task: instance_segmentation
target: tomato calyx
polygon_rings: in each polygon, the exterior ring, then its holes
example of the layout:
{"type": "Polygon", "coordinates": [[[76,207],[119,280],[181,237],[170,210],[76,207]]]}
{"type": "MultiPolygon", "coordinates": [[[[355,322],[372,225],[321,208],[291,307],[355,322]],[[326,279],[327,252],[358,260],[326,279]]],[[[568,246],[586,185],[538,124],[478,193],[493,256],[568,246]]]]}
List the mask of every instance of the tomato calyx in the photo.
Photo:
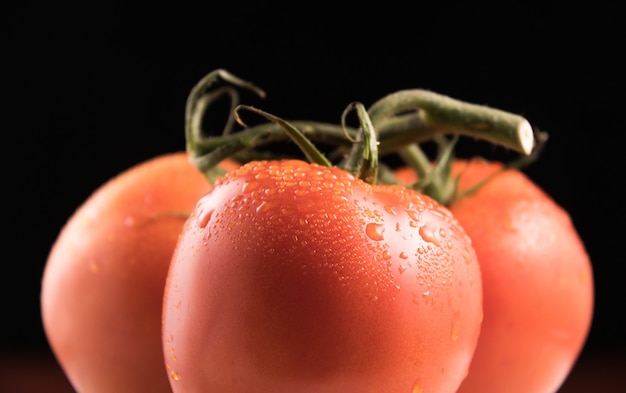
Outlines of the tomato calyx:
{"type": "MultiPolygon", "coordinates": [[[[403,184],[403,185],[428,195],[444,205],[449,206],[462,199],[470,196],[498,175],[510,169],[520,170],[535,161],[538,157],[548,139],[548,133],[538,130],[534,130],[535,146],[529,155],[521,155],[508,162],[503,162],[499,170],[463,189],[459,189],[459,182],[462,172],[456,175],[452,175],[452,164],[456,158],[453,148],[459,138],[456,134],[451,140],[440,135],[434,138],[437,145],[438,154],[434,161],[429,158],[417,144],[412,144],[403,149],[399,153],[405,164],[416,172],[419,180],[411,184],[403,184]]],[[[398,183],[396,179],[389,177],[387,183],[398,183]]],[[[483,160],[483,157],[473,157],[469,160],[483,160]]]]}
{"type": "Polygon", "coordinates": [[[240,104],[238,89],[249,90],[264,99],[266,92],[252,83],[241,79],[221,68],[208,74],[191,90],[186,107],[186,128],[187,150],[194,165],[211,180],[216,176],[212,171],[221,160],[231,158],[243,163],[252,160],[278,158],[274,153],[261,153],[259,148],[277,142],[292,139],[309,161],[325,166],[334,165],[315,145],[320,144],[333,147],[328,157],[339,158],[337,166],[370,183],[398,183],[391,171],[378,160],[379,155],[396,154],[415,171],[420,180],[407,186],[430,196],[442,204],[449,205],[481,188],[492,176],[465,190],[458,190],[458,179],[451,176],[451,163],[455,159],[454,146],[460,136],[467,136],[486,141],[520,153],[520,158],[504,164],[503,169],[520,168],[535,160],[547,137],[546,133],[534,129],[525,118],[499,109],[469,103],[426,90],[418,89],[402,90],[385,96],[366,109],[360,102],[353,102],[346,107],[341,117],[341,124],[284,119],[251,106],[240,104]],[[203,121],[207,112],[216,102],[225,97],[229,99],[231,112],[220,135],[208,134],[202,131],[203,121]],[[267,123],[249,126],[239,116],[242,109],[266,118],[267,123]],[[420,143],[431,141],[438,145],[438,156],[432,161],[420,148],[420,143]],[[359,120],[359,127],[347,127],[346,118],[351,111],[355,111],[359,120]],[[233,133],[235,124],[243,128],[233,133]]]}
{"type": "MultiPolygon", "coordinates": [[[[346,137],[354,143],[350,151],[338,166],[364,181],[373,185],[378,179],[378,142],[376,138],[376,134],[367,112],[363,104],[359,102],[353,102],[343,111],[341,124],[346,132],[346,137]],[[359,131],[356,139],[352,139],[348,133],[346,123],[347,114],[352,110],[356,111],[360,124],[359,131]]],[[[268,120],[279,124],[305,155],[310,162],[329,167],[334,166],[325,156],[299,129],[289,122],[277,116],[253,107],[245,105],[238,105],[233,112],[236,120],[241,126],[246,126],[239,114],[240,109],[244,109],[262,116],[268,120]]]]}

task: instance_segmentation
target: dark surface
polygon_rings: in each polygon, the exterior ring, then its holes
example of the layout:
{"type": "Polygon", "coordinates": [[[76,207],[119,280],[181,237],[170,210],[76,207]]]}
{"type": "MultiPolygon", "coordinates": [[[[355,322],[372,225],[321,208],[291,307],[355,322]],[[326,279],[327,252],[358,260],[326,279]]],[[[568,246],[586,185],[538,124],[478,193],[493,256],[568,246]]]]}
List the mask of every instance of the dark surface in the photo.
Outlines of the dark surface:
{"type": "MultiPolygon", "coordinates": [[[[47,253],[65,220],[94,189],[115,174],[149,157],[184,148],[183,111],[188,91],[206,72],[222,67],[266,89],[267,100],[249,102],[284,118],[338,121],[344,108],[353,100],[368,104],[395,90],[420,87],[472,102],[485,104],[524,115],[536,126],[549,132],[551,138],[539,161],[526,169],[526,173],[570,213],[592,259],[596,283],[596,315],[581,361],[598,380],[607,380],[597,366],[599,358],[611,364],[624,364],[626,357],[626,326],[622,318],[624,269],[622,159],[623,122],[621,118],[624,75],[622,20],[616,10],[589,8],[583,5],[566,7],[510,5],[501,13],[468,5],[432,7],[409,11],[391,7],[373,12],[337,14],[337,10],[308,9],[302,5],[283,8],[240,4],[233,10],[171,8],[131,9],[113,5],[100,9],[66,9],[29,3],[11,8],[6,14],[8,45],[3,45],[5,118],[5,195],[8,199],[4,275],[0,354],[39,353],[50,356],[39,316],[39,285],[47,253]]],[[[502,152],[474,143],[487,154],[502,152]]]]}

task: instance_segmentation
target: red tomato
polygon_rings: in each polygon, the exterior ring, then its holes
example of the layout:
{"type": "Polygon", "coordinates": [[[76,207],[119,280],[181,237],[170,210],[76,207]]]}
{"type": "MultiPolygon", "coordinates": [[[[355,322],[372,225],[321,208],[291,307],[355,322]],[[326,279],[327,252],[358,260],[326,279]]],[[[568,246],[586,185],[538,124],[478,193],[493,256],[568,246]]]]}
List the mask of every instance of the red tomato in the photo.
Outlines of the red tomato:
{"type": "Polygon", "coordinates": [[[198,199],[210,189],[209,183],[190,163],[185,152],[159,156],[126,171],[102,186],[76,211],[63,228],[49,254],[42,281],[41,304],[43,323],[50,346],[71,383],[78,392],[130,392],[171,392],[164,366],[161,345],[161,309],[164,284],[173,249],[184,223],[183,213],[190,213],[198,199]]]}
{"type": "Polygon", "coordinates": [[[300,392],[360,392],[454,392],[465,376],[477,342],[482,316],[482,289],[480,272],[469,238],[448,211],[433,200],[403,187],[368,184],[341,170],[295,160],[250,162],[218,181],[213,191],[200,200],[186,223],[170,266],[164,297],[162,346],[173,392],[300,392]]]}
{"type": "MultiPolygon", "coordinates": [[[[459,389],[462,393],[479,393],[555,392],[564,381],[574,364],[586,340],[592,319],[593,307],[593,281],[591,264],[587,253],[567,213],[521,172],[509,169],[490,181],[476,193],[453,204],[450,208],[470,237],[481,267],[484,291],[484,319],[478,345],[467,377],[459,389]]],[[[502,165],[495,162],[473,161],[467,166],[467,162],[457,161],[453,172],[462,173],[460,184],[462,190],[500,169],[502,165]]],[[[399,178],[406,181],[414,179],[413,171],[404,168],[396,172],[399,178]]]]}

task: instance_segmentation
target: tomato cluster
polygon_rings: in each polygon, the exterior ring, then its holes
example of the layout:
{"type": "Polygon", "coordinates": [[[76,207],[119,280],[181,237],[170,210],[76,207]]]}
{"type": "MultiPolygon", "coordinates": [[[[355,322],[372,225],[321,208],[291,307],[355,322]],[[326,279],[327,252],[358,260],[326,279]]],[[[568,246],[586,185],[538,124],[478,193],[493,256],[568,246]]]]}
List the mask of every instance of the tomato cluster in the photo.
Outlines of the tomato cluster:
{"type": "Polygon", "coordinates": [[[235,110],[222,136],[205,136],[199,131],[201,117],[219,95],[205,92],[220,80],[231,85],[218,91],[233,96],[233,85],[262,93],[260,89],[220,69],[210,74],[193,89],[187,107],[187,152],[165,154],[131,168],[102,186],[69,218],[50,252],[42,280],[41,301],[43,323],[51,348],[77,392],[461,392],[555,392],[566,378],[586,340],[593,312],[593,279],[590,259],[567,213],[518,169],[500,162],[454,159],[451,140],[442,137],[439,126],[458,134],[482,135],[472,124],[498,118],[484,138],[528,153],[532,148],[528,125],[515,116],[419,91],[406,91],[388,96],[366,110],[358,103],[348,107],[358,112],[359,127],[337,126],[311,122],[290,122],[243,105],[271,121],[247,128],[235,110]],[[258,157],[256,147],[289,137],[301,147],[309,161],[296,157],[258,157]],[[417,144],[425,140],[438,141],[442,151],[437,160],[426,160],[417,144]],[[377,156],[397,152],[407,165],[389,169],[377,156]],[[317,140],[335,146],[329,156],[341,158],[333,163],[310,142],[317,140]],[[236,120],[245,130],[230,132],[236,120]]]}

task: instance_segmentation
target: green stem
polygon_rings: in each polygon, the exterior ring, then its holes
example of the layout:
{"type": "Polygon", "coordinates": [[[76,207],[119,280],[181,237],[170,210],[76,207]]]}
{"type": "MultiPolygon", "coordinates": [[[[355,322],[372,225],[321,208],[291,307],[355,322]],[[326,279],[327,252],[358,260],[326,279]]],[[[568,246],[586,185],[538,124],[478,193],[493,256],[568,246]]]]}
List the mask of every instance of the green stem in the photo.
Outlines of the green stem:
{"type": "Polygon", "coordinates": [[[399,91],[386,96],[372,105],[368,111],[372,122],[380,134],[381,143],[392,143],[396,146],[405,146],[410,143],[432,138],[436,135],[447,134],[465,135],[484,140],[503,146],[527,155],[531,152],[534,146],[533,131],[527,120],[520,116],[511,113],[485,106],[468,103],[425,90],[416,89],[399,91]],[[403,131],[392,135],[384,135],[392,131],[386,131],[386,127],[397,122],[407,125],[412,124],[414,128],[412,132],[403,131]],[[413,134],[422,134],[420,138],[413,134]]]}
{"type": "Polygon", "coordinates": [[[400,157],[404,160],[405,164],[416,171],[419,180],[412,187],[412,188],[428,195],[442,204],[447,204],[456,196],[456,179],[451,179],[451,166],[454,159],[454,147],[460,135],[455,135],[451,142],[441,135],[437,140],[439,148],[438,156],[433,165],[430,159],[421,149],[418,144],[411,144],[399,152],[400,157]]]}
{"type": "MultiPolygon", "coordinates": [[[[405,90],[386,96],[372,105],[367,113],[367,122],[372,131],[377,130],[378,150],[379,155],[403,151],[407,146],[434,139],[444,134],[465,135],[489,141],[526,154],[532,151],[534,143],[531,125],[522,117],[496,109],[464,102],[423,90],[405,90]]],[[[272,143],[286,140],[292,136],[285,132],[285,125],[266,116],[270,123],[254,126],[235,133],[231,133],[234,123],[234,116],[229,116],[221,135],[205,135],[202,131],[202,121],[212,104],[224,96],[229,97],[233,111],[240,103],[236,87],[252,91],[261,97],[265,97],[265,92],[251,83],[243,80],[219,68],[205,76],[192,90],[187,100],[185,120],[187,149],[193,162],[204,174],[224,159],[272,143]],[[214,88],[221,80],[229,85],[214,88]]],[[[293,120],[287,123],[303,137],[314,143],[320,143],[337,147],[338,152],[349,152],[355,148],[353,141],[359,137],[360,130],[335,124],[302,120],[293,120]]],[[[362,113],[359,118],[365,119],[362,113]]]]}
{"type": "Polygon", "coordinates": [[[359,119],[360,124],[359,133],[356,140],[353,141],[353,146],[344,163],[341,168],[352,173],[356,176],[368,183],[373,184],[377,181],[379,164],[378,159],[378,143],[375,131],[365,108],[361,103],[353,102],[344,110],[342,116],[342,124],[345,128],[346,117],[350,111],[355,110],[359,119]]]}
{"type": "Polygon", "coordinates": [[[244,105],[238,105],[234,112],[235,119],[243,126],[246,126],[241,119],[239,115],[239,110],[244,109],[264,117],[268,120],[278,124],[282,127],[283,131],[294,141],[305,155],[309,161],[328,167],[333,166],[326,158],[306,137],[302,132],[285,120],[266,112],[256,108],[244,105]]]}
{"type": "MultiPolygon", "coordinates": [[[[217,69],[204,76],[192,89],[186,101],[185,114],[185,125],[186,149],[192,160],[200,159],[204,154],[196,144],[205,138],[201,130],[202,121],[207,110],[213,102],[225,95],[231,96],[231,113],[238,103],[239,97],[237,90],[232,87],[237,87],[248,90],[256,94],[262,98],[266,95],[264,91],[250,82],[241,79],[223,69],[217,69]],[[220,82],[225,82],[233,86],[231,86],[223,86],[207,94],[206,92],[220,82]]],[[[229,116],[224,129],[223,134],[228,134],[231,130],[234,122],[233,118],[229,116]]]]}

